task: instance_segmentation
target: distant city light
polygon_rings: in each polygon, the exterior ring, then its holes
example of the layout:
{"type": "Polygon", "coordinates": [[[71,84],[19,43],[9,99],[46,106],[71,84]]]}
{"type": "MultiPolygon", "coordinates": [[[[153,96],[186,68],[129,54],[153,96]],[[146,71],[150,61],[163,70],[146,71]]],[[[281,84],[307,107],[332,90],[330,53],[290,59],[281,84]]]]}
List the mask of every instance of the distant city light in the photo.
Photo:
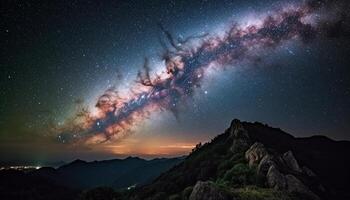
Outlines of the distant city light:
{"type": "Polygon", "coordinates": [[[21,171],[28,171],[37,170],[41,168],[41,166],[24,165],[23,165],[20,165],[16,166],[6,166],[0,167],[0,170],[9,170],[9,169],[21,171]]]}

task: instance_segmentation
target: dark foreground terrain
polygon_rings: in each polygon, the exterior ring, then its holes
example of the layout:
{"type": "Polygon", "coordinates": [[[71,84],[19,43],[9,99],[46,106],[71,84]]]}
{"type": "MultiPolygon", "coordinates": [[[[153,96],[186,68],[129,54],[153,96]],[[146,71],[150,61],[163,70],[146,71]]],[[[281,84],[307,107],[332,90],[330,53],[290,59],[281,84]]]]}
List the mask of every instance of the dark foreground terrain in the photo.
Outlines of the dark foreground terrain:
{"type": "Polygon", "coordinates": [[[307,138],[296,138],[277,128],[272,128],[266,125],[259,123],[240,122],[239,120],[233,120],[230,126],[223,134],[219,135],[210,142],[199,146],[182,162],[156,179],[153,183],[136,189],[129,197],[136,199],[188,199],[192,200],[209,199],[223,200],[236,199],[248,200],[253,199],[284,199],[288,200],[313,199],[327,199],[331,200],[350,199],[350,145],[349,141],[335,141],[323,136],[315,136],[307,138]]]}
{"type": "MultiPolygon", "coordinates": [[[[0,176],[0,199],[95,199],[102,200],[106,199],[161,200],[257,200],[261,199],[276,200],[345,200],[350,199],[350,141],[335,141],[323,136],[315,136],[307,138],[296,138],[278,129],[259,123],[240,122],[239,120],[233,120],[230,126],[224,133],[217,136],[212,141],[205,144],[198,144],[191,154],[184,159],[166,160],[158,160],[154,163],[150,163],[149,167],[134,168],[132,172],[113,174],[113,168],[120,172],[125,172],[117,165],[110,166],[110,171],[105,171],[113,181],[105,184],[98,177],[103,169],[95,168],[86,171],[84,167],[88,164],[79,160],[57,170],[51,169],[44,169],[25,175],[13,171],[1,172],[0,176]],[[153,181],[145,181],[154,178],[155,173],[153,171],[161,161],[170,162],[167,166],[169,170],[163,173],[153,181]],[[72,176],[68,184],[56,177],[56,182],[49,181],[57,171],[63,170],[69,168],[66,176],[72,176]],[[127,188],[128,185],[138,184],[137,179],[142,174],[147,177],[141,183],[137,187],[127,188]],[[77,180],[86,180],[84,184],[74,187],[77,180]],[[84,170],[85,176],[80,177],[75,174],[84,170]],[[111,187],[99,187],[87,189],[98,185],[107,185],[111,187]],[[86,176],[90,177],[94,184],[88,182],[86,176]]],[[[135,162],[139,162],[138,158],[128,158],[135,162]]]]}
{"type": "Polygon", "coordinates": [[[106,186],[121,189],[149,183],[162,173],[183,160],[183,158],[178,158],[145,160],[137,157],[129,157],[125,159],[116,159],[112,160],[88,162],[80,160],[76,160],[71,163],[62,166],[56,169],[49,167],[44,167],[38,170],[27,172],[12,170],[0,170],[0,199],[52,199],[75,199],[80,195],[81,191],[101,186],[106,186]]]}

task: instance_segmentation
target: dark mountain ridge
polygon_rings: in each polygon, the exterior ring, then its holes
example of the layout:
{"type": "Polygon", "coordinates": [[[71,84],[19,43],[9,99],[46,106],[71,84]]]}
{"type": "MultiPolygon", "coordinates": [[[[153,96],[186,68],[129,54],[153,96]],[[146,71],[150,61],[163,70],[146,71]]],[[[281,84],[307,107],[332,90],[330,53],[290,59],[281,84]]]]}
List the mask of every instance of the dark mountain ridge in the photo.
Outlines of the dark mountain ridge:
{"type": "Polygon", "coordinates": [[[273,128],[260,123],[239,122],[236,118],[224,133],[216,137],[210,142],[203,145],[199,144],[185,160],[160,176],[150,184],[136,189],[131,195],[131,199],[189,199],[193,200],[206,199],[328,199],[350,199],[350,156],[350,141],[335,141],[323,136],[315,136],[304,138],[297,138],[277,128],[273,128]]]}
{"type": "Polygon", "coordinates": [[[97,161],[87,162],[79,159],[55,169],[51,168],[43,168],[31,172],[31,175],[36,176],[44,177],[60,185],[61,185],[73,188],[82,189],[91,188],[101,186],[108,186],[116,188],[123,188],[134,185],[140,185],[148,183],[158,176],[160,173],[165,171],[182,160],[180,158],[158,159],[147,160],[136,157],[129,157],[124,159],[116,159],[101,161],[97,161]]]}

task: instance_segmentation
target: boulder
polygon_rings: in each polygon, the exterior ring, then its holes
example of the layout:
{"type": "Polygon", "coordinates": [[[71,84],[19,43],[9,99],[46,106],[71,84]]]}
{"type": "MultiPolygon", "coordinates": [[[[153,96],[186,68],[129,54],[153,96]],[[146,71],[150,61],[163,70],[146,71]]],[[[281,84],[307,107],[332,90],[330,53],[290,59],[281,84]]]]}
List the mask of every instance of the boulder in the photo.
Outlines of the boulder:
{"type": "Polygon", "coordinates": [[[245,157],[248,161],[250,167],[254,165],[255,164],[259,164],[259,163],[263,157],[265,157],[268,153],[266,149],[262,143],[256,142],[246,151],[245,156],[245,157]]]}
{"type": "Polygon", "coordinates": [[[198,181],[194,187],[192,192],[189,198],[189,200],[232,200],[232,197],[225,192],[216,187],[212,183],[208,182],[206,182],[198,181]]]}
{"type": "Polygon", "coordinates": [[[268,154],[263,157],[258,165],[257,170],[257,174],[264,176],[266,176],[270,167],[273,165],[277,166],[276,165],[276,164],[274,160],[274,157],[271,155],[268,154]]]}
{"type": "Polygon", "coordinates": [[[286,165],[289,169],[294,171],[297,172],[301,173],[302,171],[299,165],[292,152],[293,151],[287,151],[289,152],[284,153],[282,157],[283,160],[286,165]]]}
{"type": "Polygon", "coordinates": [[[266,176],[267,182],[269,187],[278,190],[285,190],[287,187],[285,176],[281,173],[280,172],[274,165],[271,165],[266,176]]]}
{"type": "Polygon", "coordinates": [[[303,195],[304,196],[308,198],[306,199],[318,200],[320,199],[317,195],[310,190],[305,184],[293,175],[289,174],[285,175],[280,172],[276,167],[275,165],[271,165],[266,176],[268,185],[271,188],[278,190],[286,191],[290,193],[294,193],[303,195]]]}
{"type": "MultiPolygon", "coordinates": [[[[259,174],[263,174],[267,167],[269,167],[266,176],[267,185],[271,188],[278,190],[289,191],[287,192],[292,193],[301,194],[309,199],[316,200],[321,199],[314,193],[300,180],[295,176],[291,174],[284,174],[280,171],[280,167],[283,166],[288,167],[288,169],[294,172],[302,172],[302,171],[294,157],[291,151],[289,151],[282,156],[278,156],[275,160],[274,157],[270,155],[266,155],[260,162],[258,169],[259,174]],[[283,162],[284,166],[280,163],[283,162]]],[[[285,171],[287,170],[282,170],[285,171]]]]}

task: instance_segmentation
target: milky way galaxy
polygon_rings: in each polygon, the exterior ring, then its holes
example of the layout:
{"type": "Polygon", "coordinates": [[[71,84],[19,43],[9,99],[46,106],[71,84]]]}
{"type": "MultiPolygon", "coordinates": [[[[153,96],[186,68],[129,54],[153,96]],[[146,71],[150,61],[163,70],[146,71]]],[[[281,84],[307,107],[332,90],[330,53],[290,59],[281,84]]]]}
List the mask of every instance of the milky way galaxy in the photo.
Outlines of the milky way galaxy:
{"type": "Polygon", "coordinates": [[[227,66],[234,66],[238,63],[244,61],[250,62],[254,52],[268,50],[278,47],[283,43],[291,40],[306,43],[310,42],[319,35],[326,34],[328,28],[338,20],[337,16],[329,17],[320,17],[319,10],[324,8],[327,4],[304,3],[299,5],[287,5],[258,19],[254,23],[243,26],[239,23],[231,24],[224,34],[207,34],[200,36],[177,40],[166,29],[166,25],[160,24],[159,26],[167,42],[161,42],[165,50],[162,57],[164,65],[164,72],[151,74],[152,67],[146,58],[143,68],[138,74],[135,83],[127,94],[122,94],[112,87],[104,92],[99,98],[96,104],[96,111],[92,112],[86,111],[79,113],[74,121],[57,129],[59,141],[65,143],[74,142],[97,143],[120,139],[128,135],[132,127],[149,117],[151,113],[162,111],[169,111],[178,116],[179,106],[191,98],[204,79],[209,68],[223,68],[227,66]]]}

